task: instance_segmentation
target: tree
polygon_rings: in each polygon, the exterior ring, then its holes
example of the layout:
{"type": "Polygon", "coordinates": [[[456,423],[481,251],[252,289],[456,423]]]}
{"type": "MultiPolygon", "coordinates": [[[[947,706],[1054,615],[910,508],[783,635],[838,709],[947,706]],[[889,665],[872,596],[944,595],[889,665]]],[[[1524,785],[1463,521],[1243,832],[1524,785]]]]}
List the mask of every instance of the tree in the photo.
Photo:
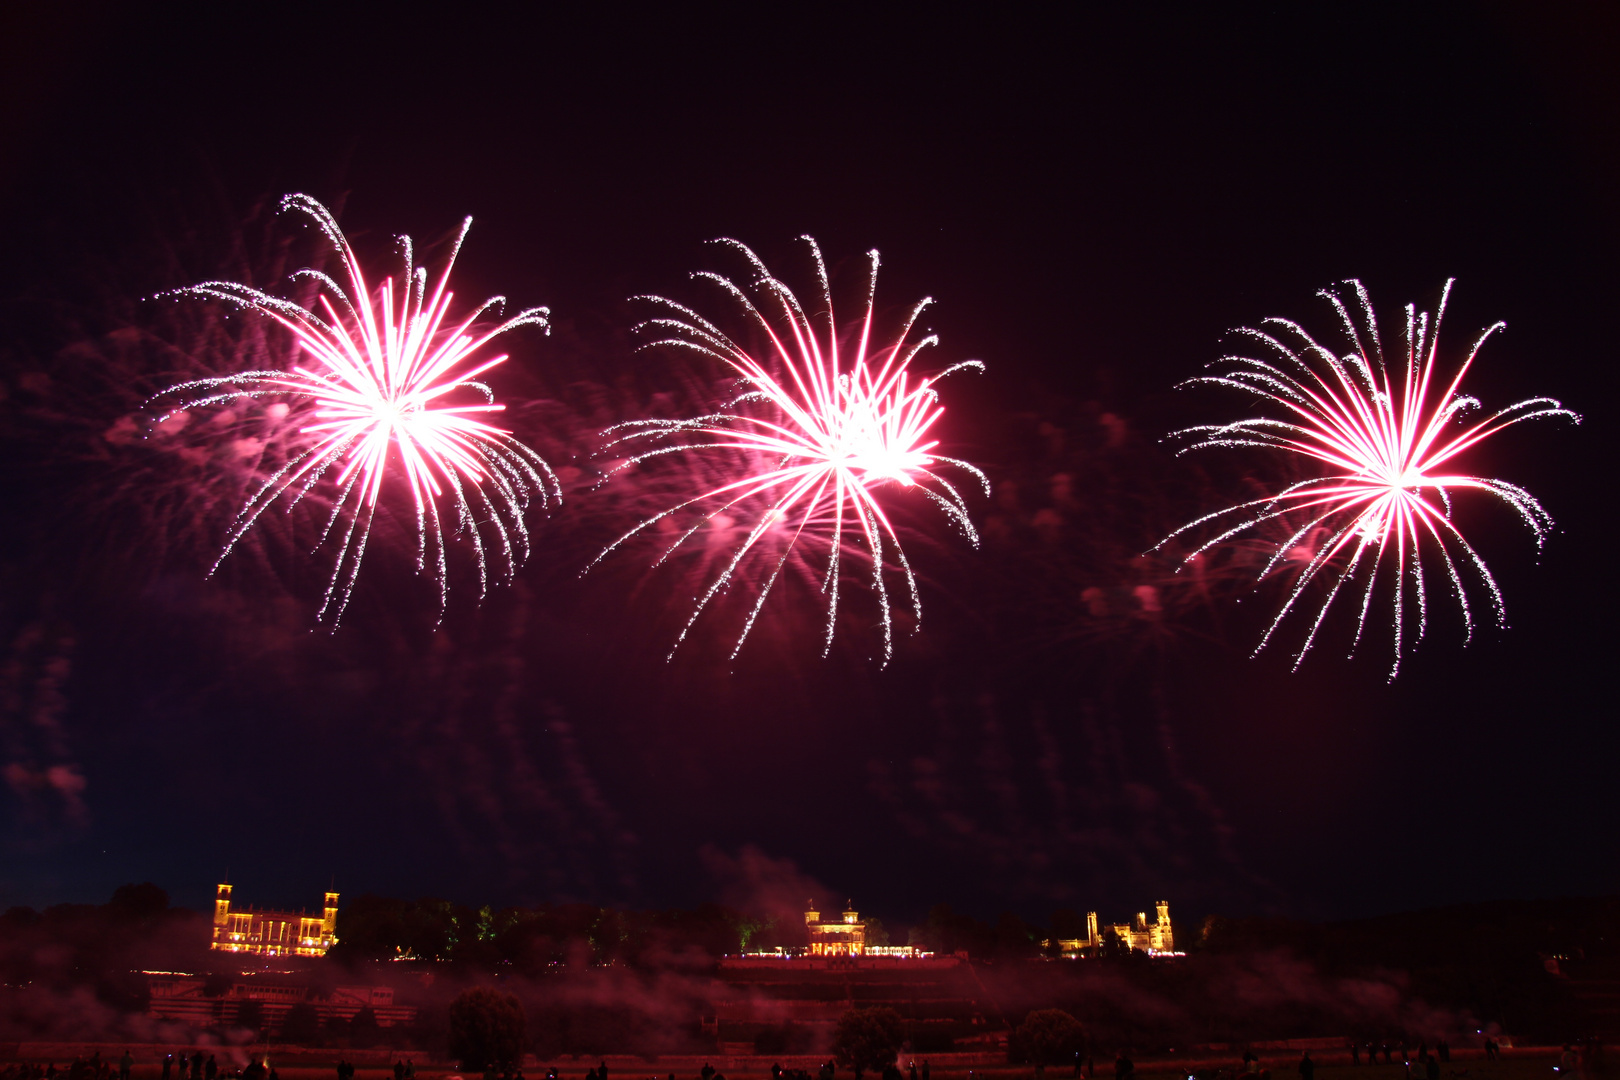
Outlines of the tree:
{"type": "Polygon", "coordinates": [[[300,1045],[310,1045],[316,1042],[319,1036],[319,1015],[314,1006],[306,1002],[300,1002],[292,1007],[283,1019],[280,1037],[284,1042],[300,1045]]]}
{"type": "Polygon", "coordinates": [[[1011,912],[1003,912],[998,918],[994,931],[997,954],[1004,957],[1026,958],[1039,955],[1040,949],[1039,942],[1046,934],[1011,912]]]}
{"type": "Polygon", "coordinates": [[[1084,1049],[1084,1029],[1072,1015],[1060,1009],[1046,1009],[1030,1012],[1014,1033],[1014,1047],[1027,1063],[1057,1064],[1072,1061],[1076,1053],[1084,1049]]]}
{"type": "Polygon", "coordinates": [[[135,920],[149,920],[165,912],[169,906],[169,896],[164,890],[149,881],[141,884],[125,884],[116,889],[108,906],[114,916],[135,920]]]}
{"type": "Polygon", "coordinates": [[[451,1004],[448,1011],[449,1029],[448,1043],[451,1056],[460,1062],[463,1069],[479,1071],[490,1066],[517,1062],[521,1059],[525,1030],[525,1019],[522,1005],[517,997],[486,987],[475,987],[461,993],[451,1004]]]}
{"type": "Polygon", "coordinates": [[[996,939],[992,928],[968,915],[956,913],[948,904],[939,904],[930,910],[927,920],[921,927],[914,930],[913,936],[930,951],[941,953],[968,952],[974,956],[987,956],[995,953],[996,939]]]}
{"type": "Polygon", "coordinates": [[[236,1021],[236,1026],[249,1030],[257,1034],[264,1025],[264,1012],[262,1003],[257,1000],[249,999],[242,1002],[238,1010],[236,1021]]]}
{"type": "Polygon", "coordinates": [[[364,1048],[375,1046],[379,1039],[380,1031],[378,1020],[375,1011],[369,1005],[361,1008],[350,1021],[350,1029],[351,1045],[364,1048]]]}
{"type": "Polygon", "coordinates": [[[852,1009],[846,1012],[836,1026],[833,1039],[834,1056],[839,1063],[854,1068],[858,1077],[868,1068],[879,1069],[894,1062],[896,1054],[904,1039],[904,1022],[895,1010],[885,1007],[852,1009]]]}
{"type": "Polygon", "coordinates": [[[1051,915],[1051,934],[1053,938],[1065,940],[1083,939],[1087,937],[1088,927],[1084,918],[1071,909],[1058,909],[1051,915]]]}
{"type": "Polygon", "coordinates": [[[1130,946],[1117,932],[1113,927],[1107,927],[1102,931],[1099,949],[1099,956],[1104,959],[1115,960],[1125,960],[1131,957],[1132,950],[1130,946]]]}

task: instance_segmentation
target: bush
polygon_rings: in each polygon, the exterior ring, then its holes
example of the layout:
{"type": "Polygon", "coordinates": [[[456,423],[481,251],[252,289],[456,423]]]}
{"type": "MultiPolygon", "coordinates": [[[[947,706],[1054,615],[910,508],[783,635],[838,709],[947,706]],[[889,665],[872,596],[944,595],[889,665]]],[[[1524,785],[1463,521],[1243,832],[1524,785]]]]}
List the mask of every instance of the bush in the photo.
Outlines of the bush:
{"type": "Polygon", "coordinates": [[[904,1038],[904,1021],[895,1010],[885,1007],[853,1009],[845,1013],[836,1026],[833,1041],[834,1055],[839,1064],[853,1067],[858,1077],[868,1068],[878,1069],[893,1063],[904,1038]]]}
{"type": "Polygon", "coordinates": [[[261,1001],[250,999],[241,1003],[238,1010],[236,1021],[236,1025],[241,1028],[247,1029],[257,1034],[264,1025],[264,1011],[261,1001]]]}
{"type": "Polygon", "coordinates": [[[1015,1031],[1010,1048],[1016,1056],[1029,1063],[1059,1064],[1073,1061],[1076,1053],[1083,1050],[1085,1041],[1084,1030],[1077,1020],[1067,1012],[1056,1009],[1031,1011],[1015,1031]]]}
{"type": "Polygon", "coordinates": [[[461,1063],[462,1069],[477,1071],[496,1065],[516,1063],[521,1060],[524,1045],[525,1019],[521,1002],[515,996],[484,987],[475,987],[460,994],[449,1006],[448,1048],[452,1057],[461,1063]]]}
{"type": "Polygon", "coordinates": [[[320,1025],[318,1011],[308,1002],[300,1002],[292,1007],[283,1019],[280,1036],[283,1042],[307,1046],[318,1042],[320,1025]]]}
{"type": "Polygon", "coordinates": [[[360,1009],[350,1021],[350,1038],[351,1046],[363,1048],[376,1046],[380,1038],[380,1028],[375,1011],[369,1005],[360,1009]]]}

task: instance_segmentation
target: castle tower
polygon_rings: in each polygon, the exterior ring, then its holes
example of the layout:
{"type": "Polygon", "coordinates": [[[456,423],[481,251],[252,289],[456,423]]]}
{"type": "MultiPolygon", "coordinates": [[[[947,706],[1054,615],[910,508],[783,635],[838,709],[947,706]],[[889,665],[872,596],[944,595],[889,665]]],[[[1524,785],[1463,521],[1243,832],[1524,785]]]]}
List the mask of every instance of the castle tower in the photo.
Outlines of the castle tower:
{"type": "Polygon", "coordinates": [[[819,912],[815,907],[814,900],[811,899],[807,901],[807,909],[805,913],[805,921],[807,925],[819,922],[819,912]]]}
{"type": "Polygon", "coordinates": [[[1168,902],[1160,900],[1156,905],[1155,937],[1159,939],[1155,947],[1162,951],[1174,951],[1174,942],[1168,902]]]}
{"type": "Polygon", "coordinates": [[[853,907],[853,900],[846,901],[846,909],[843,913],[843,921],[847,924],[854,924],[858,922],[858,913],[853,907]]]}
{"type": "Polygon", "coordinates": [[[213,923],[217,930],[226,926],[228,922],[232,886],[226,882],[217,885],[213,923]]]}
{"type": "Polygon", "coordinates": [[[1101,944],[1098,915],[1095,911],[1087,912],[1086,920],[1087,934],[1087,947],[1095,949],[1101,944]]]}
{"type": "Polygon", "coordinates": [[[329,891],[324,894],[324,907],[323,912],[322,935],[330,941],[335,941],[335,931],[339,894],[333,891],[329,891]]]}

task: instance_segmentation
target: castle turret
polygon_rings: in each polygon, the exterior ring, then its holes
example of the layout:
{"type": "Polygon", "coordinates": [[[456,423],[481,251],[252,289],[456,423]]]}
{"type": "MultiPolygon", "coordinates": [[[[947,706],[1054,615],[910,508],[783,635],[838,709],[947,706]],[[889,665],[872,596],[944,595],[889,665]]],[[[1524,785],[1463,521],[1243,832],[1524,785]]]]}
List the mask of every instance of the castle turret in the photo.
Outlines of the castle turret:
{"type": "Polygon", "coordinates": [[[225,883],[217,884],[213,923],[216,928],[223,928],[228,922],[232,885],[225,883]]]}
{"type": "Polygon", "coordinates": [[[815,907],[813,899],[807,900],[807,909],[805,913],[805,921],[807,925],[819,922],[819,912],[815,907]]]}
{"type": "Polygon", "coordinates": [[[1174,942],[1168,902],[1162,900],[1156,903],[1155,940],[1155,949],[1168,952],[1174,950],[1174,942]]]}

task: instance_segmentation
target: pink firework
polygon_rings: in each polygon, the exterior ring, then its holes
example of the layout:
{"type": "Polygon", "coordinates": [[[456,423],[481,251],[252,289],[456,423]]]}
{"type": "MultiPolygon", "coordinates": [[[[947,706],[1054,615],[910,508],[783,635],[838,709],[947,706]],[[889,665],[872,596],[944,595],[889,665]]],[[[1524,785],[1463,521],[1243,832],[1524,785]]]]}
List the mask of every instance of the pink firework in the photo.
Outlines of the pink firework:
{"type": "Polygon", "coordinates": [[[838,606],[841,559],[863,562],[881,614],[884,662],[893,656],[893,625],[888,574],[899,574],[911,613],[921,618],[917,582],[883,502],[896,493],[921,492],[976,545],[978,539],[960,492],[934,470],[943,465],[963,471],[989,490],[987,478],[973,465],[937,454],[929,432],[943,413],[934,385],[941,377],[961,368],[983,369],[978,361],[963,362],[929,378],[914,375],[909,367],[921,349],[938,342],[933,336],[909,340],[927,298],[916,305],[892,341],[872,344],[877,251],[870,252],[865,309],[852,334],[840,339],[825,262],[814,240],[804,236],[813,257],[818,294],[810,312],[747,246],[732,240],[716,241],[743,256],[752,272],[746,288],[714,272],[693,275],[722,289],[768,346],[766,359],[756,357],[695,311],[665,298],[644,297],[663,312],[637,329],[665,336],[647,345],[684,348],[727,365],[741,380],[737,394],[713,413],[688,419],[631,421],[609,430],[610,446],[625,448],[629,455],[613,472],[668,454],[721,454],[742,463],[742,472],[646,519],[602,552],[592,564],[643,531],[691,508],[699,519],[669,542],[654,564],[659,566],[701,529],[722,530],[747,522],[681,630],[671,656],[711,601],[734,583],[752,554],[764,567],[750,582],[757,592],[731,654],[735,658],[791,557],[814,567],[810,578],[827,601],[823,656],[832,644],[838,606]]]}
{"type": "Polygon", "coordinates": [[[1428,604],[1423,559],[1437,560],[1444,569],[1471,637],[1473,616],[1464,582],[1465,569],[1483,582],[1497,626],[1506,626],[1502,594],[1482,559],[1451,521],[1451,497],[1472,490],[1495,496],[1516,511],[1541,545],[1552,526],[1551,517],[1525,489],[1504,480],[1456,474],[1456,458],[1508,426],[1537,417],[1580,418],[1551,398],[1528,398],[1469,424],[1461,416],[1480,404],[1458,390],[1484,341],[1504,324],[1489,326],[1472,345],[1448,383],[1436,377],[1439,327],[1452,282],[1448,281],[1434,317],[1408,304],[1402,348],[1393,379],[1386,363],[1373,310],[1363,285],[1351,280],[1352,300],[1333,290],[1320,293],[1335,309],[1351,350],[1340,358],[1293,322],[1274,318],[1238,333],[1260,346],[1260,356],[1225,356],[1223,372],[1190,380],[1187,385],[1210,384],[1252,392],[1282,414],[1185,429],[1194,442],[1186,448],[1249,446],[1282,450],[1323,474],[1292,483],[1272,497],[1247,502],[1198,518],[1171,536],[1234,515],[1243,518],[1196,549],[1194,555],[1258,525],[1287,517],[1289,534],[1272,548],[1260,577],[1288,564],[1296,570],[1287,598],[1256,649],[1263,648],[1312,583],[1322,577],[1327,592],[1294,659],[1297,669],[1341,591],[1361,577],[1362,596],[1352,652],[1362,636],[1380,577],[1391,576],[1394,654],[1390,678],[1396,677],[1405,646],[1405,608],[1409,594],[1417,604],[1417,641],[1426,629],[1428,604]]]}
{"type": "Polygon", "coordinates": [[[289,195],[281,206],[308,213],[341,255],[347,289],[325,273],[307,269],[292,276],[312,281],[318,291],[316,310],[235,282],[206,282],[169,295],[217,298],[269,317],[292,333],[307,361],[286,371],[251,371],[190,381],[158,395],[168,414],[239,399],[284,396],[313,402],[301,432],[309,441],[256,490],[238,514],[215,568],[270,506],[283,498],[289,511],[335,470],[322,544],[336,535],[337,554],[318,617],[339,621],[353,589],[388,475],[396,475],[408,492],[417,525],[417,570],[429,569],[439,586],[441,611],[445,600],[446,556],[439,500],[449,497],[457,527],[476,553],[481,590],[488,585],[487,541],[499,549],[503,574],[508,579],[528,553],[525,511],[535,497],[544,503],[561,497],[557,482],[547,464],[533,451],[479,417],[504,410],[479,377],[508,358],[479,355],[494,337],[522,325],[546,326],[546,308],[530,308],[488,330],[473,330],[474,323],[505,300],[489,299],[454,324],[445,325],[453,296],[445,286],[472,219],[465,219],[443,272],[430,288],[427,269],[413,266],[411,240],[400,237],[404,268],[397,287],[391,276],[373,294],[351,247],[326,207],[304,195],[289,195]]]}

